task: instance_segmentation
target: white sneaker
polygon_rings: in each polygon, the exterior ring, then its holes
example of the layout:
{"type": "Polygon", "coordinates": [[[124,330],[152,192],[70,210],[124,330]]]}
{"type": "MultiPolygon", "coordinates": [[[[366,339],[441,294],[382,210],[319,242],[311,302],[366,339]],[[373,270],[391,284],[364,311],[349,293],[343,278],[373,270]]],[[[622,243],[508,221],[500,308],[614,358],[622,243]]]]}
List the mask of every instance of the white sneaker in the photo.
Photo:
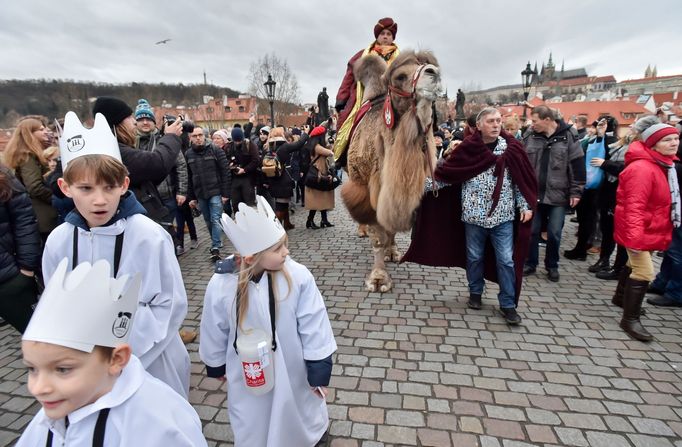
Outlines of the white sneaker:
{"type": "Polygon", "coordinates": [[[184,254],[186,251],[184,247],[180,245],[179,245],[175,247],[176,255],[176,256],[180,256],[184,254]]]}

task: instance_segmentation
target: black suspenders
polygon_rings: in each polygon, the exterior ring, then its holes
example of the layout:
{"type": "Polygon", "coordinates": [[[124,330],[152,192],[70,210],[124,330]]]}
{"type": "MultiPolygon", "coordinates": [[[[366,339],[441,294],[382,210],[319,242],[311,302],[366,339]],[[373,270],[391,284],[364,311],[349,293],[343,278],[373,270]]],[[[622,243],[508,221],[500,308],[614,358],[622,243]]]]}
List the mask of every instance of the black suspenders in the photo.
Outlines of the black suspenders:
{"type": "MultiPolygon", "coordinates": [[[[270,273],[268,273],[268,281],[269,303],[270,322],[272,338],[271,340],[272,346],[272,352],[276,351],[277,347],[276,339],[275,334],[276,327],[275,322],[275,301],[273,289],[273,275],[270,273]]],[[[237,342],[239,326],[235,327],[235,336],[233,346],[238,355],[237,342]]],[[[238,315],[240,303],[240,297],[238,292],[236,298],[237,319],[238,315]]]]}
{"type": "MultiPolygon", "coordinates": [[[[94,430],[93,436],[92,447],[103,447],[104,443],[105,432],[106,424],[110,410],[109,408],[103,408],[99,413],[94,430]]],[[[52,447],[53,435],[52,431],[48,430],[47,440],[46,447],[52,447]]],[[[68,417],[66,420],[66,426],[68,430],[68,417]]]]}
{"type": "MultiPolygon", "coordinates": [[[[123,232],[116,236],[114,256],[114,267],[113,277],[116,278],[118,272],[122,251],[122,247],[124,236],[124,232],[123,232]]],[[[78,227],[74,226],[73,236],[72,261],[72,270],[75,269],[78,264],[78,227]]]]}

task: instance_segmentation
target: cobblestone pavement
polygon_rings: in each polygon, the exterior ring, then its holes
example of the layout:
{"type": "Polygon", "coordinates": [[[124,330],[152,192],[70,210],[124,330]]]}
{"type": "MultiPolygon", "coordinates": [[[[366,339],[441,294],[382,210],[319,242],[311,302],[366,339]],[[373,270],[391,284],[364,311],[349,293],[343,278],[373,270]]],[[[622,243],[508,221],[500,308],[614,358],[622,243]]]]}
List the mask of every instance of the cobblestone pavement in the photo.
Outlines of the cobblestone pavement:
{"type": "MultiPolygon", "coordinates": [[[[544,446],[645,447],[682,447],[682,310],[648,308],[644,321],[657,340],[649,344],[630,340],[618,327],[620,313],[609,302],[615,282],[597,280],[587,272],[588,262],[562,261],[560,283],[550,283],[540,273],[526,280],[519,310],[524,320],[521,327],[509,328],[496,313],[496,285],[489,286],[481,312],[466,308],[467,287],[463,270],[428,268],[409,264],[388,266],[396,283],[392,293],[367,293],[362,284],[371,262],[367,239],[355,237],[355,227],[341,205],[329,217],[336,227],[314,231],[305,229],[305,212],[298,207],[294,218],[297,228],[290,232],[291,255],[311,269],[326,300],[338,345],[329,400],[331,447],[419,446],[500,447],[544,446]]],[[[0,446],[10,445],[40,407],[27,392],[25,372],[20,360],[19,337],[10,327],[0,329],[0,446]]],[[[188,345],[193,363],[190,399],[204,423],[204,432],[211,446],[231,446],[232,436],[225,407],[225,387],[218,381],[206,377],[197,353],[198,343],[188,345]]],[[[213,269],[207,256],[207,235],[199,219],[201,246],[180,257],[190,302],[185,328],[198,328],[204,289],[213,269]]],[[[572,248],[575,225],[567,222],[563,247],[572,248]]],[[[408,235],[398,237],[401,250],[407,249],[408,235]]]]}

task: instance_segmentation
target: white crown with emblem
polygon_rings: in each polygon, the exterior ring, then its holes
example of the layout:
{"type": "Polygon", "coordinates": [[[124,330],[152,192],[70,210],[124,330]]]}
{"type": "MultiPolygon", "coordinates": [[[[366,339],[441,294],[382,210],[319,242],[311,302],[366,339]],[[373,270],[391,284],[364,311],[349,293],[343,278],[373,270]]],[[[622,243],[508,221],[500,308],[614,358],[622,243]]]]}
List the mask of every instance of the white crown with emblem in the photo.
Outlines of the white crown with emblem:
{"type": "Polygon", "coordinates": [[[241,256],[249,256],[265,250],[279,242],[286,233],[269,204],[262,196],[256,196],[257,207],[253,208],[242,202],[239,206],[239,211],[235,213],[235,220],[223,213],[221,220],[222,228],[241,256]]]}
{"type": "Polygon", "coordinates": [[[132,324],[133,316],[138,306],[138,298],[141,280],[139,273],[133,276],[125,275],[115,279],[111,277],[110,263],[103,259],[91,264],[87,262],[80,263],[72,272],[67,273],[69,260],[64,257],[48,283],[23,336],[23,340],[42,342],[63,346],[86,352],[92,352],[94,346],[114,347],[127,342],[132,324]]]}
{"type": "Polygon", "coordinates": [[[78,157],[86,155],[107,155],[112,157],[121,162],[121,156],[117,140],[112,131],[105,117],[99,113],[95,116],[94,126],[90,129],[84,127],[80,120],[74,112],[70,111],[65,116],[63,129],[60,129],[60,153],[62,168],[65,169],[69,162],[78,157]]]}

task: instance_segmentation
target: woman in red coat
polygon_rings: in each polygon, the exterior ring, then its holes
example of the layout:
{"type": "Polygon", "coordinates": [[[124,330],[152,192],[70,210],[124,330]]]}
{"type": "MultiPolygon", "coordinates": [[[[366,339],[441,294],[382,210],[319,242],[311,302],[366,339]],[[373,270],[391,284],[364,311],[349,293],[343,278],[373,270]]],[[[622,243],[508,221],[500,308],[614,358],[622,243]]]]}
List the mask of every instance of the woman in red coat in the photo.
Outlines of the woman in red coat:
{"type": "Polygon", "coordinates": [[[660,123],[652,123],[647,116],[633,126],[641,129],[641,141],[636,141],[631,144],[625,157],[625,170],[620,174],[617,192],[615,214],[615,240],[628,250],[630,275],[621,275],[612,303],[623,307],[623,314],[620,325],[624,331],[637,340],[649,341],[654,338],[642,325],[640,321],[641,306],[649,284],[655,277],[651,251],[665,250],[671,242],[673,227],[680,226],[680,193],[674,166],[679,140],[679,133],[674,127],[660,123]]]}

